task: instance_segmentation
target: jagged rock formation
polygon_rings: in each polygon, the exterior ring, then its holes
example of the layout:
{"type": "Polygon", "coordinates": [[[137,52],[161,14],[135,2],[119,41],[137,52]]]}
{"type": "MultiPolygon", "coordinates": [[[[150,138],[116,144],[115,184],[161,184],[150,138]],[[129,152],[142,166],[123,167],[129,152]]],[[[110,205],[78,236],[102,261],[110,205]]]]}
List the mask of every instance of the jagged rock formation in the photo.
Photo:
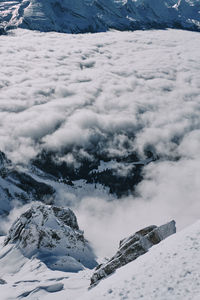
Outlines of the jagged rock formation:
{"type": "Polygon", "coordinates": [[[200,30],[200,18],[199,14],[200,8],[199,0],[108,0],[44,0],[23,0],[11,1],[7,0],[0,3],[0,26],[8,29],[18,27],[26,28],[43,31],[54,31],[71,33],[96,32],[105,31],[111,28],[119,30],[130,30],[156,28],[165,28],[169,27],[182,28],[193,30],[200,30]]]}
{"type": "Polygon", "coordinates": [[[145,228],[137,232],[131,236],[121,241],[120,240],[119,249],[115,255],[107,262],[104,264],[98,265],[91,279],[91,284],[92,286],[98,283],[102,279],[113,273],[117,269],[121,267],[134,260],[140,256],[146,253],[153,245],[157,244],[164,239],[176,232],[175,221],[172,221],[159,227],[153,225],[145,228]]]}
{"type": "Polygon", "coordinates": [[[30,258],[35,256],[41,260],[50,268],[64,271],[75,272],[81,270],[85,267],[90,268],[94,268],[96,265],[95,256],[88,242],[84,237],[83,232],[79,230],[79,228],[75,214],[69,209],[60,208],[55,206],[51,206],[40,204],[34,204],[31,208],[21,215],[13,224],[4,242],[5,246],[9,244],[14,244],[14,248],[20,250],[24,256],[30,258]]]}
{"type": "Polygon", "coordinates": [[[40,182],[36,180],[31,176],[24,171],[21,170],[12,164],[12,162],[8,159],[4,153],[0,151],[0,215],[5,215],[9,213],[12,208],[12,201],[19,200],[22,205],[28,202],[38,200],[46,202],[53,201],[55,191],[53,187],[43,182],[40,182]]]}

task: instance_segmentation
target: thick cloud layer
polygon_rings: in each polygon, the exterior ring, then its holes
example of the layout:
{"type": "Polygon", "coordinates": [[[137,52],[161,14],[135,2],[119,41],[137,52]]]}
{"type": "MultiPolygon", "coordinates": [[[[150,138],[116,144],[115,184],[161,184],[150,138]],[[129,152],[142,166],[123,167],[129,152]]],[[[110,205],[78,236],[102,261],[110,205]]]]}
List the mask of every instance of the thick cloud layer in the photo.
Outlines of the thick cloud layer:
{"type": "MultiPolygon", "coordinates": [[[[123,33],[112,33],[92,35],[82,35],[74,36],[51,33],[47,34],[35,33],[20,30],[14,32],[13,36],[2,36],[0,47],[2,61],[0,78],[1,92],[0,97],[1,112],[0,119],[1,125],[0,140],[1,148],[14,162],[24,162],[28,159],[32,158],[44,148],[58,152],[65,148],[72,149],[78,148],[89,149],[87,154],[83,151],[78,155],[89,156],[93,146],[104,147],[109,156],[123,155],[127,150],[143,152],[147,146],[154,148],[157,154],[162,157],[166,156],[174,159],[180,156],[193,156],[196,152],[194,148],[199,146],[186,142],[192,139],[192,135],[197,138],[200,121],[199,116],[199,50],[199,34],[181,31],[162,31],[123,33]]],[[[73,160],[73,156],[66,156],[66,160],[73,160]]]]}
{"type": "MultiPolygon", "coordinates": [[[[178,222],[178,226],[182,227],[198,218],[199,205],[200,143],[200,63],[200,44],[199,33],[170,30],[166,31],[130,32],[125,33],[113,32],[90,35],[66,35],[54,33],[41,33],[18,30],[9,35],[0,37],[1,68],[0,77],[0,150],[4,152],[16,163],[26,164],[44,149],[55,152],[59,159],[75,165],[78,157],[86,158],[92,161],[97,151],[109,160],[135,153],[142,159],[146,159],[148,149],[159,159],[145,166],[143,173],[144,180],[138,185],[136,199],[131,197],[108,203],[106,198],[84,198],[77,210],[81,224],[89,238],[93,239],[94,244],[100,247],[103,239],[116,241],[121,237],[148,223],[162,223],[169,218],[175,218],[178,222]]],[[[128,173],[129,167],[125,165],[117,168],[128,173]]],[[[110,250],[109,244],[107,250],[103,249],[102,253],[110,250]]]]}

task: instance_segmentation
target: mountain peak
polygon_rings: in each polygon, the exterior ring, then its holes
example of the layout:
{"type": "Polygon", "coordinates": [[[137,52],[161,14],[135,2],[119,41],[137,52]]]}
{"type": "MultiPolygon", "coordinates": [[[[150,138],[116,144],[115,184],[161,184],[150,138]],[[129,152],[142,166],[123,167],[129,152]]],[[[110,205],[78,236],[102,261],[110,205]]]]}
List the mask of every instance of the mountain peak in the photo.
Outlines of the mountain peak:
{"type": "Polygon", "coordinates": [[[24,256],[30,258],[35,256],[42,260],[49,268],[59,270],[75,272],[87,268],[93,268],[96,264],[94,253],[88,242],[84,237],[83,232],[79,230],[79,228],[76,217],[72,210],[68,208],[67,209],[36,203],[16,220],[11,227],[7,237],[4,242],[4,245],[13,244],[15,249],[20,250],[24,256]]]}

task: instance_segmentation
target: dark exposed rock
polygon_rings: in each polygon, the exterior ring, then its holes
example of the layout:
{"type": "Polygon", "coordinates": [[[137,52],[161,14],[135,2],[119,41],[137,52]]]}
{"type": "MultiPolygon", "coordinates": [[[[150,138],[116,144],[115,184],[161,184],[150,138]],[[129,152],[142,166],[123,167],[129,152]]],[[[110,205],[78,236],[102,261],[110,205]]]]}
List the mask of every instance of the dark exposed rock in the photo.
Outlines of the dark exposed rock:
{"type": "Polygon", "coordinates": [[[162,241],[164,239],[176,232],[175,221],[172,221],[159,227],[153,225],[145,228],[137,232],[131,236],[121,241],[120,240],[119,249],[115,255],[107,262],[96,267],[95,271],[91,279],[91,286],[96,285],[100,280],[113,273],[117,269],[121,267],[134,260],[148,251],[148,249],[162,241]]]}
{"type": "MultiPolygon", "coordinates": [[[[43,172],[52,176],[60,182],[73,186],[73,181],[84,179],[88,183],[101,184],[104,186],[109,188],[110,193],[115,194],[119,197],[133,193],[137,185],[142,179],[142,171],[145,163],[143,162],[140,163],[139,159],[136,153],[131,153],[126,156],[118,157],[109,157],[108,154],[99,152],[97,148],[97,151],[92,152],[93,158],[92,160],[84,159],[79,156],[75,157],[75,158],[79,165],[79,167],[72,165],[67,164],[66,162],[59,159],[59,153],[57,153],[42,151],[32,162],[32,164],[43,172]],[[108,163],[113,160],[114,160],[118,163],[129,166],[129,174],[123,175],[116,171],[116,169],[110,169],[98,170],[101,161],[105,163],[108,163]]],[[[149,162],[156,159],[154,156],[154,154],[149,152],[148,155],[149,162]]],[[[62,158],[63,153],[61,153],[62,158]]]]}
{"type": "Polygon", "coordinates": [[[5,285],[7,282],[3,279],[0,278],[0,285],[5,285]]]}
{"type": "Polygon", "coordinates": [[[6,35],[6,30],[2,27],[0,27],[0,35],[6,35]]]}
{"type": "Polygon", "coordinates": [[[0,151],[0,196],[1,194],[0,201],[0,215],[3,216],[8,214],[12,208],[12,201],[18,199],[22,205],[28,202],[37,200],[47,202],[49,203],[53,201],[55,193],[54,188],[47,183],[38,181],[25,171],[22,171],[17,167],[8,159],[4,153],[0,151]]]}
{"type": "Polygon", "coordinates": [[[14,244],[13,247],[21,251],[23,255],[29,258],[35,256],[42,260],[49,268],[59,270],[75,272],[81,270],[85,267],[89,268],[93,268],[96,266],[96,262],[94,253],[88,242],[84,237],[83,232],[79,228],[76,217],[72,210],[68,208],[66,209],[54,206],[50,206],[42,204],[34,204],[31,208],[21,215],[12,225],[4,242],[4,246],[10,244],[14,244]]]}
{"type": "Polygon", "coordinates": [[[16,171],[17,170],[13,170],[7,175],[9,175],[8,180],[12,182],[14,181],[17,187],[18,187],[26,192],[26,193],[31,194],[32,194],[35,199],[36,200],[40,200],[47,195],[53,195],[55,191],[54,190],[51,186],[46,184],[46,183],[36,181],[36,180],[29,175],[25,173],[16,171]]]}
{"type": "Polygon", "coordinates": [[[52,205],[52,209],[56,217],[60,220],[66,225],[71,227],[72,228],[76,230],[79,230],[79,225],[78,227],[77,219],[74,213],[69,209],[67,210],[59,207],[53,206],[52,205]]]}

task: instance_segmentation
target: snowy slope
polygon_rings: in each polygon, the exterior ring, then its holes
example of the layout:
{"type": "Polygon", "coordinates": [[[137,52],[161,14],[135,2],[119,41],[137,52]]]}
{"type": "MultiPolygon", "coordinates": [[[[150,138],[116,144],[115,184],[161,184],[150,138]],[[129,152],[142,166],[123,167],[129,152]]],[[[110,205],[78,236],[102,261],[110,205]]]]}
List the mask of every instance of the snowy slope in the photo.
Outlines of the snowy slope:
{"type": "Polygon", "coordinates": [[[137,299],[152,300],[156,299],[163,300],[195,300],[200,299],[200,220],[198,222],[181,232],[168,238],[160,244],[151,248],[149,252],[131,263],[117,270],[115,274],[103,280],[97,287],[93,288],[80,299],[84,300],[101,300],[105,299],[124,300],[139,300],[137,299]]]}
{"type": "Polygon", "coordinates": [[[23,168],[19,168],[8,159],[4,153],[0,151],[0,213],[1,217],[5,217],[14,207],[23,205],[32,201],[38,200],[48,202],[52,202],[54,198],[55,191],[51,186],[46,184],[39,179],[39,181],[35,180],[32,176],[32,174],[29,175],[23,168]]]}
{"type": "Polygon", "coordinates": [[[130,30],[150,28],[164,28],[168,27],[183,28],[195,30],[200,30],[200,5],[198,0],[109,0],[56,0],[44,0],[40,1],[36,0],[23,0],[11,1],[7,0],[0,3],[0,19],[1,27],[9,28],[18,27],[33,29],[43,31],[53,31],[74,33],[85,32],[94,32],[105,31],[111,28],[122,30],[130,30]]]}
{"type": "Polygon", "coordinates": [[[199,271],[200,263],[200,221],[182,231],[168,238],[156,246],[154,246],[145,254],[134,261],[119,269],[114,274],[100,282],[99,285],[88,291],[92,271],[86,269],[78,273],[74,273],[55,271],[48,269],[42,262],[35,258],[31,260],[22,256],[22,254],[16,249],[9,254],[9,248],[0,248],[0,285],[1,300],[15,299],[44,300],[58,299],[63,300],[105,300],[113,299],[118,300],[124,299],[129,300],[139,299],[150,300],[158,299],[163,300],[198,300],[200,295],[200,275],[199,271]]]}

